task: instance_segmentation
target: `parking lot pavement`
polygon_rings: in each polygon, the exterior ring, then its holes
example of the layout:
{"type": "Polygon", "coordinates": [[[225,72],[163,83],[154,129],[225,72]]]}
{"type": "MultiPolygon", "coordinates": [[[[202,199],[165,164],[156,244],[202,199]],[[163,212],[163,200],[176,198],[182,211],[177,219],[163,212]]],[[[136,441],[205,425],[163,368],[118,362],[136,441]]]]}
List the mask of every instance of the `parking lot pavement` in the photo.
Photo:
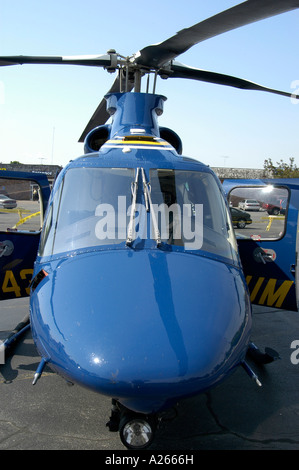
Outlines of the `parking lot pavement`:
{"type": "MultiPolygon", "coordinates": [[[[254,306],[254,321],[252,339],[262,350],[266,345],[280,352],[281,359],[266,366],[252,366],[262,383],[262,387],[258,387],[240,367],[219,386],[205,394],[184,400],[170,413],[157,431],[155,440],[149,450],[156,451],[167,450],[175,452],[179,451],[214,450],[228,449],[235,450],[275,449],[292,450],[299,449],[299,355],[291,346],[297,340],[299,345],[299,313],[254,306]]],[[[0,450],[60,450],[125,450],[117,433],[109,432],[106,423],[110,415],[110,399],[78,386],[68,386],[64,380],[47,368],[35,386],[31,385],[33,376],[39,362],[39,358],[29,330],[14,350],[14,355],[7,357],[4,365],[0,366],[0,394],[1,398],[0,417],[0,450]]],[[[26,315],[29,300],[23,299],[18,301],[5,301],[0,305],[2,331],[26,315]]]]}

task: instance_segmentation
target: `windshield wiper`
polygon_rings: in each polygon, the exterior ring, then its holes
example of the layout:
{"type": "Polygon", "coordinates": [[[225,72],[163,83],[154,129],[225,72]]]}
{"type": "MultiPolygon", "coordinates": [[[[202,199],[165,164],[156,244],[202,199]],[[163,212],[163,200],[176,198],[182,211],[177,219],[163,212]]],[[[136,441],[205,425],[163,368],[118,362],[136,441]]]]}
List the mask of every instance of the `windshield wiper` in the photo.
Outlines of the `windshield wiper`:
{"type": "Polygon", "coordinates": [[[151,192],[150,188],[150,184],[146,180],[145,173],[143,168],[141,168],[143,185],[144,197],[145,198],[146,210],[149,211],[149,208],[151,214],[154,232],[155,239],[158,247],[159,246],[161,245],[161,238],[159,230],[156,215],[153,206],[150,192],[151,192]]]}
{"type": "Polygon", "coordinates": [[[129,221],[127,234],[126,245],[130,245],[133,241],[134,225],[134,220],[136,209],[136,203],[138,186],[138,182],[139,172],[140,168],[138,166],[136,173],[135,181],[133,182],[132,183],[132,201],[131,208],[130,221],[129,221]]]}

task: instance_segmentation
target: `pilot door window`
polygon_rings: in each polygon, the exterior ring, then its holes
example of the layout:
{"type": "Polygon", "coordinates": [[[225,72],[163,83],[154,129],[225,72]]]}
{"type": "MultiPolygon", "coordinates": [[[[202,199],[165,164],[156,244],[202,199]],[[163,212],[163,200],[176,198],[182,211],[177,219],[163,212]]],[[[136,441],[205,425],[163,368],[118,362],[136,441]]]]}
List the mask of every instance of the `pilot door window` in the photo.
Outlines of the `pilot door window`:
{"type": "Polygon", "coordinates": [[[155,210],[162,241],[170,245],[181,246],[188,250],[202,250],[210,254],[236,261],[237,247],[226,204],[222,193],[212,174],[204,172],[166,169],[154,169],[150,171],[151,193],[152,200],[155,210]]]}
{"type": "Polygon", "coordinates": [[[33,181],[17,179],[0,178],[0,232],[12,232],[33,233],[40,232],[42,225],[42,216],[40,192],[40,188],[38,184],[33,181]]]}
{"type": "Polygon", "coordinates": [[[237,238],[258,240],[277,240],[283,237],[286,229],[286,222],[289,199],[289,192],[288,188],[269,184],[270,185],[239,187],[233,188],[230,192],[228,198],[232,219],[237,238]]]}
{"type": "Polygon", "coordinates": [[[106,245],[112,245],[124,243],[126,239],[127,226],[129,219],[128,210],[132,200],[132,185],[134,181],[135,170],[128,168],[73,168],[67,172],[59,188],[56,189],[49,207],[40,244],[39,255],[44,256],[54,255],[59,253],[106,245]]]}

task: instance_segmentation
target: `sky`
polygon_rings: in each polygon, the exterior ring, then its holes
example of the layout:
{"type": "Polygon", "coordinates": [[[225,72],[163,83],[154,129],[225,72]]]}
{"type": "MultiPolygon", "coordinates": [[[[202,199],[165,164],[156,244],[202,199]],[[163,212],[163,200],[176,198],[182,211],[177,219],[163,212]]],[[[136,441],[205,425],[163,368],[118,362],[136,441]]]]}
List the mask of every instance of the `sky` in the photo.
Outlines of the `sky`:
{"type": "MultiPolygon", "coordinates": [[[[129,56],[145,46],[163,41],[177,32],[241,2],[230,0],[161,0],[141,1],[63,0],[0,0],[0,55],[66,55],[105,54],[110,48],[125,56],[129,56]]],[[[292,156],[299,167],[299,103],[286,97],[258,91],[248,91],[183,79],[159,79],[156,92],[167,97],[159,124],[171,128],[182,138],[184,154],[213,167],[246,168],[263,168],[264,160],[270,158],[275,164],[282,159],[287,163],[292,156]]],[[[19,65],[0,68],[0,164],[16,160],[22,163],[65,165],[71,160],[83,154],[83,144],[77,141],[102,98],[111,87],[115,76],[100,68],[63,65],[19,65]]],[[[250,80],[271,88],[299,94],[299,9],[222,34],[197,45],[175,59],[189,66],[231,75],[250,80]]]]}

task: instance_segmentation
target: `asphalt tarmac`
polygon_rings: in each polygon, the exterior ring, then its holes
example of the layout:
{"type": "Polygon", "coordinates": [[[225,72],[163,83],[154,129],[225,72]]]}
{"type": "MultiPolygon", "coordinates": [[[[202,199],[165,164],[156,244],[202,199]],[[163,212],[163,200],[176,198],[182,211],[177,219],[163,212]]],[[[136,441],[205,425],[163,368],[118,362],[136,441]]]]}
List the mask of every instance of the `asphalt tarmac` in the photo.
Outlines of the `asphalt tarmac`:
{"type": "MultiPolygon", "coordinates": [[[[256,366],[250,363],[262,383],[262,387],[258,387],[240,367],[220,385],[207,393],[183,401],[170,413],[157,431],[155,439],[149,450],[153,452],[165,450],[177,453],[205,450],[299,450],[299,313],[254,306],[253,342],[263,350],[268,346],[278,351],[282,358],[265,366],[256,366]]],[[[46,368],[40,380],[33,387],[32,379],[40,360],[29,329],[14,349],[14,354],[5,359],[5,364],[0,366],[0,395],[1,399],[0,416],[0,450],[126,450],[120,441],[118,433],[110,432],[106,426],[110,413],[110,399],[76,385],[70,386],[61,378],[46,368]]],[[[0,339],[24,317],[28,308],[28,299],[2,301],[0,308],[0,339]]]]}

